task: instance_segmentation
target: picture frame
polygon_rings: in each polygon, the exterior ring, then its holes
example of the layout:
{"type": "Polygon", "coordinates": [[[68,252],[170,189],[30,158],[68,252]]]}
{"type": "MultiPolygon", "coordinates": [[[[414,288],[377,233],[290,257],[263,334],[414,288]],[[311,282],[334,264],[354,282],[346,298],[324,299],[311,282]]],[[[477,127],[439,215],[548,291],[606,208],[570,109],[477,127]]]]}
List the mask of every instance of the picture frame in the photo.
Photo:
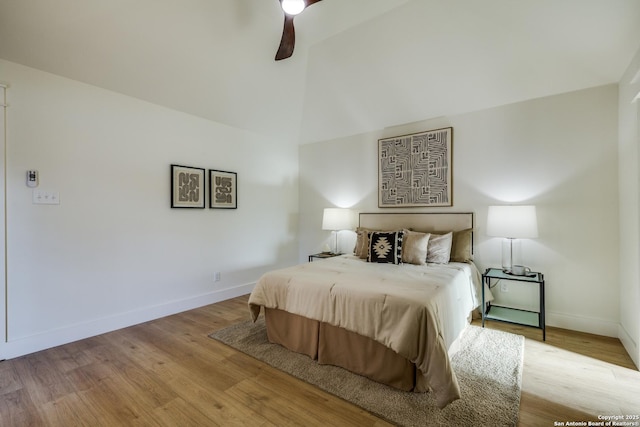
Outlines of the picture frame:
{"type": "Polygon", "coordinates": [[[201,168],[171,164],[171,208],[188,208],[205,209],[206,190],[205,169],[201,168]]]}
{"type": "Polygon", "coordinates": [[[217,170],[209,170],[209,192],[210,209],[237,209],[237,173],[233,172],[217,170]]]}
{"type": "Polygon", "coordinates": [[[379,208],[392,207],[428,207],[453,206],[452,178],[453,174],[452,156],[453,140],[453,127],[448,127],[423,132],[388,138],[378,140],[378,204],[379,208]]]}

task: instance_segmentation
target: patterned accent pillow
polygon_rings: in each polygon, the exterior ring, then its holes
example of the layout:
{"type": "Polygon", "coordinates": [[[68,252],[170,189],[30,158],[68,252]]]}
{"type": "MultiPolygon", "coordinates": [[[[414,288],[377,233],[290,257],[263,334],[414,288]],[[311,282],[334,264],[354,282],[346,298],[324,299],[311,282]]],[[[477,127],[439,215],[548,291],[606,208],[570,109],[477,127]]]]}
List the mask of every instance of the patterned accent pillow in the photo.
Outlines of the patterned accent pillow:
{"type": "Polygon", "coordinates": [[[402,264],[402,244],[404,235],[404,231],[398,231],[394,232],[371,232],[369,235],[369,239],[368,262],[399,264],[402,264]]]}

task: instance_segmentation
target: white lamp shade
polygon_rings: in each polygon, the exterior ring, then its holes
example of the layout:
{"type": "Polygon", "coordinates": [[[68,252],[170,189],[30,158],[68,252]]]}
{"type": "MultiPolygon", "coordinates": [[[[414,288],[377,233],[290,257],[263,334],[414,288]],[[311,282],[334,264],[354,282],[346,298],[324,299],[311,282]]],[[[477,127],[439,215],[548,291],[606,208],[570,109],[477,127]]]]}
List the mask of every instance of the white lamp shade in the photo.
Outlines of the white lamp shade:
{"type": "Polygon", "coordinates": [[[281,6],[285,13],[292,15],[296,15],[302,12],[306,6],[305,1],[303,0],[282,0],[281,6]]]}
{"type": "Polygon", "coordinates": [[[351,209],[335,208],[325,208],[323,213],[322,230],[331,230],[333,231],[353,229],[355,226],[355,213],[351,209]]]}
{"type": "Polygon", "coordinates": [[[508,206],[489,206],[487,221],[487,235],[496,237],[513,238],[537,238],[538,234],[536,210],[535,206],[508,206]]]}

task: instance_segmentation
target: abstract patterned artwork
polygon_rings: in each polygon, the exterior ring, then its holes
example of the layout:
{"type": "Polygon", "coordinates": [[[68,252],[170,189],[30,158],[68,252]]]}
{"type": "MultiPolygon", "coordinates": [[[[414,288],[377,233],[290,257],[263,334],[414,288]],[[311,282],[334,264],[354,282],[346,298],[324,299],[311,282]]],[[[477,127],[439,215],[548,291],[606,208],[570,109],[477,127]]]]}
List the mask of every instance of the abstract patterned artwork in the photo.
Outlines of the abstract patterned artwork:
{"type": "Polygon", "coordinates": [[[205,169],[176,165],[171,165],[171,189],[172,187],[171,204],[172,208],[205,208],[205,169]]]}
{"type": "Polygon", "coordinates": [[[378,201],[379,207],[417,207],[452,206],[452,127],[378,140],[379,162],[378,166],[379,174],[379,188],[378,201]]]}
{"type": "Polygon", "coordinates": [[[210,208],[237,209],[237,174],[233,172],[220,171],[216,170],[209,170],[210,176],[210,208]]]}

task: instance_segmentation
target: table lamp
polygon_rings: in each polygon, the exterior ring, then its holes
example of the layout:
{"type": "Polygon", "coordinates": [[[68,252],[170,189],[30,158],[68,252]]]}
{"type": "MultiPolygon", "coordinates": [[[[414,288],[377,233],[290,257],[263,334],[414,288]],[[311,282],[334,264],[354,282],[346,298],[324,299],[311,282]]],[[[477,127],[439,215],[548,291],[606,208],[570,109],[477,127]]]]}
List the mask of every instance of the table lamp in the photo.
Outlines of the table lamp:
{"type": "Polygon", "coordinates": [[[502,268],[505,273],[511,274],[513,266],[517,264],[514,259],[514,239],[537,238],[538,234],[536,209],[535,206],[521,206],[505,205],[503,206],[489,206],[487,220],[487,236],[500,237],[505,238],[502,248],[502,268]]]}
{"type": "Polygon", "coordinates": [[[330,230],[335,233],[335,250],[334,254],[338,254],[338,233],[342,230],[353,229],[355,224],[354,218],[355,218],[354,212],[350,209],[338,208],[325,208],[323,213],[322,230],[330,230]]]}

